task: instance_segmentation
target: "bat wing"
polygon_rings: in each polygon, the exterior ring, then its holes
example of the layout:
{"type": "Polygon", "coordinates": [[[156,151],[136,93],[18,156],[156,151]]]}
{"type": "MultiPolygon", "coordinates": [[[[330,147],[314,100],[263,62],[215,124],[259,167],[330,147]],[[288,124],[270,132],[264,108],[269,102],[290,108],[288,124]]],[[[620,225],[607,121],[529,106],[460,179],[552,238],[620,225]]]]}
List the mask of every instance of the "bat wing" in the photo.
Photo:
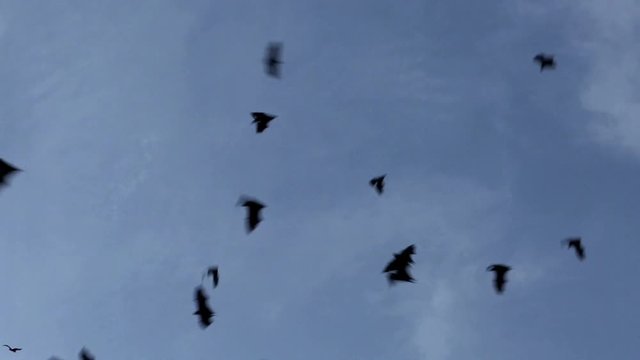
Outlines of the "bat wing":
{"type": "Polygon", "coordinates": [[[408,264],[412,264],[413,262],[412,257],[415,253],[415,245],[411,245],[406,248],[399,254],[398,255],[399,259],[402,259],[402,261],[408,264]]]}
{"type": "Polygon", "coordinates": [[[256,131],[257,133],[261,133],[268,128],[268,123],[265,121],[260,121],[256,123],[256,131]]]}
{"type": "Polygon", "coordinates": [[[402,268],[400,265],[398,260],[396,259],[395,259],[390,262],[387,265],[384,269],[383,272],[384,273],[398,270],[402,268]]]}
{"type": "Polygon", "coordinates": [[[251,232],[256,229],[258,225],[262,220],[259,211],[249,211],[249,216],[247,217],[246,224],[248,232],[251,232]]]}

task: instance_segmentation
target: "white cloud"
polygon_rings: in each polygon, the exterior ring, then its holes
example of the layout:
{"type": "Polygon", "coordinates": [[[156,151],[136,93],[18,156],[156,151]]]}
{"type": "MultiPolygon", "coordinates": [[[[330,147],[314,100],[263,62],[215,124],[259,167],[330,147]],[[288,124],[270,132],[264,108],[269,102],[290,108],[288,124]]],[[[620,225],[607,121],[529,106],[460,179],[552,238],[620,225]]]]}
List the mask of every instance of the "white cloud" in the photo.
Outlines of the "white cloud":
{"type": "Polygon", "coordinates": [[[637,120],[640,116],[640,72],[640,30],[637,26],[637,20],[640,16],[640,3],[631,0],[608,1],[604,0],[592,0],[584,2],[575,2],[571,8],[575,21],[575,25],[570,34],[575,47],[586,59],[588,70],[580,98],[585,109],[594,113],[588,128],[597,142],[640,156],[640,124],[637,120]]]}

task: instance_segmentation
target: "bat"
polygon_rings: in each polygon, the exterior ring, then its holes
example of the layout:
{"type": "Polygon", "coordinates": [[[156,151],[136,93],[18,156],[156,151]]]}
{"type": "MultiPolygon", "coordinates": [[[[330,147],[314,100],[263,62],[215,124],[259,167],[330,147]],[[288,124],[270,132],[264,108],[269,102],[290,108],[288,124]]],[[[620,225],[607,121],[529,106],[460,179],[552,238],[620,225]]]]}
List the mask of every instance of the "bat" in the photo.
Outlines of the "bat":
{"type": "Polygon", "coordinates": [[[254,230],[262,220],[261,213],[262,209],[267,206],[258,201],[244,196],[241,196],[237,204],[247,208],[246,228],[249,234],[254,230]]]}
{"type": "Polygon", "coordinates": [[[414,263],[411,256],[415,254],[415,245],[412,244],[404,249],[399,253],[394,253],[394,259],[388,263],[382,273],[388,273],[388,279],[391,285],[398,281],[409,282],[414,282],[413,278],[408,272],[408,267],[414,263]]]}
{"type": "Polygon", "coordinates": [[[15,353],[22,350],[21,348],[14,348],[8,345],[2,345],[8,348],[9,350],[10,351],[15,353]]]}
{"type": "Polygon", "coordinates": [[[382,194],[384,190],[384,180],[386,176],[386,174],[383,175],[378,177],[375,177],[369,181],[370,186],[374,187],[378,194],[382,194]]]}
{"type": "Polygon", "coordinates": [[[500,264],[493,264],[488,267],[486,271],[492,271],[495,273],[494,284],[495,289],[498,294],[503,293],[505,284],[507,283],[506,277],[506,273],[512,269],[508,266],[500,264]]]}
{"type": "Polygon", "coordinates": [[[585,259],[585,250],[582,244],[581,239],[580,237],[573,237],[575,238],[570,238],[563,240],[563,244],[565,244],[570,250],[570,248],[574,248],[576,255],[581,262],[585,259]]]}
{"type": "Polygon", "coordinates": [[[269,122],[270,122],[276,118],[277,116],[269,114],[262,112],[252,112],[251,114],[254,120],[252,124],[256,123],[256,131],[257,133],[261,133],[268,128],[269,122]]]}
{"type": "Polygon", "coordinates": [[[280,78],[280,67],[282,63],[283,63],[281,59],[282,47],[282,43],[272,42],[267,45],[266,54],[263,61],[265,68],[266,73],[270,76],[276,78],[280,78]]]}
{"type": "Polygon", "coordinates": [[[542,72],[545,68],[554,69],[555,69],[556,65],[556,63],[553,55],[548,55],[543,53],[539,53],[533,58],[534,62],[538,63],[540,67],[540,72],[542,72]]]}
{"type": "Polygon", "coordinates": [[[213,280],[213,287],[216,288],[218,284],[219,280],[219,276],[218,267],[216,266],[211,266],[213,267],[209,267],[205,273],[202,278],[203,282],[206,276],[212,276],[213,280]]]}
{"type": "Polygon", "coordinates": [[[195,299],[197,310],[192,315],[199,315],[199,320],[200,326],[204,329],[212,324],[215,313],[209,306],[207,302],[208,299],[201,285],[195,288],[195,299]]]}

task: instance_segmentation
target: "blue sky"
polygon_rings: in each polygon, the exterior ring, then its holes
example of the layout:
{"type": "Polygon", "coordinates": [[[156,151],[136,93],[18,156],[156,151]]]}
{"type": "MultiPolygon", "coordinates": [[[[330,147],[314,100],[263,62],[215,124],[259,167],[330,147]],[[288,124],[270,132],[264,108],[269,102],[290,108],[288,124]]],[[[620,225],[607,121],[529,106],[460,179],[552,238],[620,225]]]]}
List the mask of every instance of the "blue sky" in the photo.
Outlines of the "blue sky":
{"type": "Polygon", "coordinates": [[[14,359],[75,358],[84,345],[99,359],[357,360],[560,359],[637,359],[640,292],[637,287],[640,227],[637,179],[640,175],[639,30],[640,3],[630,0],[550,1],[509,0],[472,3],[467,1],[309,0],[204,1],[188,0],[34,1],[0,1],[0,157],[23,169],[0,194],[0,227],[2,231],[0,316],[0,341],[25,348],[14,359]],[[221,285],[208,295],[217,316],[211,328],[201,330],[194,315],[193,292],[204,269],[214,263],[220,265],[221,285]],[[415,283],[390,287],[380,272],[392,254],[416,243],[415,283]],[[242,193],[265,201],[264,221],[253,234],[245,234],[243,209],[234,205],[242,193]],[[268,41],[284,42],[283,80],[266,78],[260,62],[268,41]],[[513,266],[504,296],[495,295],[485,266],[498,262],[513,266]],[[559,243],[566,236],[583,236],[588,259],[582,264],[559,243]],[[258,136],[250,123],[252,110],[279,115],[267,131],[258,136]],[[540,51],[556,54],[558,69],[540,74],[531,58],[540,51]],[[370,178],[387,172],[387,190],[381,198],[366,184],[370,178]]]}

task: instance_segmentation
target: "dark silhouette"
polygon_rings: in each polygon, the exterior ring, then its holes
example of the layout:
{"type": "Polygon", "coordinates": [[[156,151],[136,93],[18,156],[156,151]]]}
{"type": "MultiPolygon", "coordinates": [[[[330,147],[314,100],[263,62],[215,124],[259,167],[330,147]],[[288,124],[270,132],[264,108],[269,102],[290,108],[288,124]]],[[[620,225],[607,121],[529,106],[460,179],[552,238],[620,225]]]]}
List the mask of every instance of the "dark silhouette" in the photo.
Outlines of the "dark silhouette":
{"type": "Polygon", "coordinates": [[[575,238],[570,238],[563,240],[563,242],[570,250],[570,248],[574,248],[576,255],[581,262],[585,259],[585,251],[583,246],[581,242],[581,238],[579,237],[573,237],[575,238]]]}
{"type": "Polygon", "coordinates": [[[203,276],[203,281],[206,276],[212,276],[213,280],[213,287],[216,288],[218,284],[219,280],[219,276],[218,267],[216,266],[211,266],[213,267],[209,267],[203,276]]]}
{"type": "Polygon", "coordinates": [[[2,345],[8,348],[9,350],[10,351],[15,353],[22,350],[21,348],[15,348],[11,347],[8,345],[2,345]]]}
{"type": "Polygon", "coordinates": [[[17,168],[11,164],[10,164],[6,162],[2,159],[0,159],[0,187],[6,185],[7,180],[13,175],[18,172],[22,171],[23,170],[17,168]]]}
{"type": "Polygon", "coordinates": [[[95,360],[95,356],[92,355],[87,349],[83,347],[80,352],[79,355],[79,359],[82,360],[95,360]]]}
{"type": "Polygon", "coordinates": [[[250,233],[255,229],[262,220],[261,215],[261,210],[267,206],[254,199],[242,196],[237,204],[247,208],[247,212],[246,225],[248,233],[250,233]]]}
{"type": "Polygon", "coordinates": [[[383,271],[383,273],[388,273],[388,279],[391,285],[398,281],[409,282],[414,282],[414,280],[408,272],[408,267],[414,263],[411,256],[415,254],[415,245],[410,245],[403,250],[399,253],[394,253],[394,259],[390,262],[388,264],[383,271]]]}
{"type": "Polygon", "coordinates": [[[203,329],[209,327],[213,322],[213,317],[215,313],[209,306],[207,302],[208,299],[202,287],[198,286],[195,291],[195,299],[197,310],[192,315],[198,315],[200,324],[203,329]]]}
{"type": "Polygon", "coordinates": [[[280,66],[283,62],[281,61],[282,45],[281,43],[272,42],[267,45],[266,54],[264,60],[265,69],[267,74],[275,78],[280,78],[280,66]]]}
{"type": "Polygon", "coordinates": [[[540,72],[542,72],[545,68],[554,69],[555,69],[556,65],[556,63],[553,55],[547,55],[543,53],[538,53],[534,58],[534,62],[538,63],[540,67],[540,72]]]}
{"type": "Polygon", "coordinates": [[[487,269],[487,271],[494,271],[495,274],[494,285],[496,292],[499,294],[503,293],[505,284],[507,283],[506,277],[506,273],[512,269],[508,266],[500,264],[490,265],[487,269]]]}
{"type": "Polygon", "coordinates": [[[278,116],[268,114],[263,112],[252,112],[251,114],[254,120],[255,121],[251,122],[256,124],[256,131],[257,133],[261,133],[268,128],[268,124],[278,116]]]}
{"type": "Polygon", "coordinates": [[[384,190],[384,180],[386,176],[386,174],[383,175],[378,177],[372,178],[369,182],[370,186],[374,187],[378,194],[382,194],[384,190]]]}

